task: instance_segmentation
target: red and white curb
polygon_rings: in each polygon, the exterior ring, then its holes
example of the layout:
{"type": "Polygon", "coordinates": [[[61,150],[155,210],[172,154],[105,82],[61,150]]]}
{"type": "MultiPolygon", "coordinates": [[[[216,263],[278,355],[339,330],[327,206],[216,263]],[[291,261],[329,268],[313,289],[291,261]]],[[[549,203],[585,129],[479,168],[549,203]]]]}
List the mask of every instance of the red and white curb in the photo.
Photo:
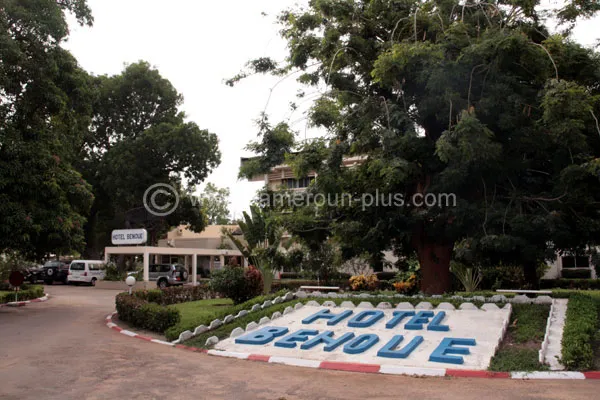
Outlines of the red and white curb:
{"type": "Polygon", "coordinates": [[[430,368],[410,367],[370,364],[343,362],[311,360],[296,358],[244,353],[226,351],[202,349],[168,342],[150,338],[121,328],[111,321],[116,312],[106,316],[106,326],[124,335],[151,342],[181,349],[216,356],[271,363],[310,368],[356,372],[416,376],[454,377],[477,378],[492,378],[530,380],[565,379],[577,380],[588,379],[600,379],[600,371],[582,372],[560,371],[512,372],[498,372],[475,370],[469,370],[438,368],[430,368]]]}
{"type": "Polygon", "coordinates": [[[11,302],[3,304],[0,304],[0,308],[3,307],[21,307],[31,303],[46,302],[49,298],[49,296],[50,295],[46,294],[42,297],[30,300],[24,301],[11,302]]]}

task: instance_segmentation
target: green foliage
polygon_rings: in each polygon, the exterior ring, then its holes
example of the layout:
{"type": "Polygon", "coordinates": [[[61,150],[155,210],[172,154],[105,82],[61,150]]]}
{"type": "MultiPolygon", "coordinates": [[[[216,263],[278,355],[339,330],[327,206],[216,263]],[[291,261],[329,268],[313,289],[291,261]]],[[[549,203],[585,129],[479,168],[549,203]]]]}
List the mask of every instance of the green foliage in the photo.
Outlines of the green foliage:
{"type": "Polygon", "coordinates": [[[227,315],[236,315],[243,310],[250,310],[256,304],[262,304],[268,300],[273,300],[275,297],[284,295],[284,290],[279,292],[264,296],[257,296],[241,304],[225,307],[211,307],[207,311],[206,303],[200,302],[197,307],[178,306],[182,313],[187,313],[182,316],[182,322],[172,327],[165,332],[166,339],[171,341],[177,339],[181,333],[187,330],[192,330],[201,325],[209,326],[214,319],[224,320],[227,315]]]}
{"type": "MultiPolygon", "coordinates": [[[[23,301],[35,299],[39,298],[44,296],[44,287],[37,285],[28,287],[24,285],[18,292],[17,301],[23,301]]],[[[0,304],[2,304],[15,301],[15,292],[11,290],[12,291],[6,291],[0,292],[0,304]]]]}
{"type": "Polygon", "coordinates": [[[194,286],[174,286],[163,289],[143,290],[138,290],[133,292],[133,296],[151,303],[155,303],[163,306],[212,298],[214,297],[214,294],[209,286],[201,284],[194,286]]]}
{"type": "Polygon", "coordinates": [[[525,304],[512,304],[513,312],[511,318],[511,324],[509,328],[510,333],[515,343],[526,343],[530,341],[541,342],[544,338],[548,315],[550,307],[547,305],[525,304]]]}
{"type": "Polygon", "coordinates": [[[121,293],[116,296],[116,308],[120,320],[131,323],[135,327],[163,333],[162,332],[175,325],[179,322],[181,317],[178,310],[172,307],[166,307],[154,303],[150,303],[139,297],[130,295],[126,293],[121,293]]]}
{"type": "Polygon", "coordinates": [[[255,268],[244,269],[243,267],[235,266],[228,266],[219,270],[213,271],[211,275],[210,286],[212,290],[224,296],[233,300],[234,304],[240,304],[258,295],[263,290],[261,276],[255,268]]]}
{"type": "Polygon", "coordinates": [[[563,279],[590,279],[591,277],[591,270],[585,269],[584,270],[576,269],[572,270],[568,269],[562,269],[561,271],[561,275],[563,279]]]}
{"type": "Polygon", "coordinates": [[[599,319],[600,307],[600,300],[583,294],[570,295],[567,311],[565,326],[563,333],[562,344],[562,356],[561,361],[566,368],[570,370],[588,370],[594,368],[594,351],[592,346],[597,332],[600,327],[599,319]]]}
{"type": "Polygon", "coordinates": [[[491,360],[489,370],[502,372],[509,371],[540,371],[549,370],[548,366],[539,363],[539,350],[532,348],[527,348],[518,347],[514,348],[508,348],[500,350],[491,360]]]}
{"type": "Polygon", "coordinates": [[[229,200],[230,192],[229,188],[219,188],[215,185],[211,183],[208,183],[205,188],[201,196],[202,198],[202,209],[209,225],[225,225],[230,223],[229,214],[230,216],[229,205],[229,200]]]}
{"type": "Polygon", "coordinates": [[[554,288],[567,289],[591,290],[590,289],[600,290],[600,279],[552,279],[548,280],[541,280],[540,288],[545,289],[552,289],[554,288]]]}
{"type": "Polygon", "coordinates": [[[456,205],[394,207],[381,205],[339,204],[294,209],[285,229],[292,235],[308,240],[310,251],[326,239],[336,239],[345,260],[367,252],[374,260],[387,249],[406,256],[417,251],[423,270],[422,290],[450,290],[448,257],[440,257],[464,239],[472,242],[473,265],[519,265],[529,287],[538,285],[537,266],[557,251],[595,246],[600,236],[600,224],[596,221],[600,199],[599,169],[600,143],[595,120],[600,113],[599,80],[600,58],[595,50],[584,48],[565,35],[550,35],[545,16],[553,16],[566,23],[596,14],[599,8],[595,1],[571,1],[542,15],[534,1],[500,1],[496,7],[466,7],[456,0],[409,1],[405,2],[348,2],[314,1],[304,8],[299,7],[284,11],[279,19],[289,52],[285,63],[262,69],[277,74],[298,72],[299,81],[320,89],[310,114],[310,123],[327,129],[326,139],[317,145],[292,147],[288,140],[284,146],[251,146],[258,155],[250,167],[243,166],[239,176],[253,177],[286,160],[299,172],[314,169],[320,178],[309,188],[313,195],[374,194],[385,196],[400,194],[410,200],[414,194],[455,194],[456,205]],[[343,157],[364,156],[353,168],[342,167],[343,157]],[[444,266],[430,260],[442,259],[444,266]]]}
{"type": "Polygon", "coordinates": [[[459,280],[467,293],[476,291],[480,284],[482,280],[481,272],[479,267],[470,267],[466,265],[456,261],[452,261],[450,264],[451,271],[459,280]]]}

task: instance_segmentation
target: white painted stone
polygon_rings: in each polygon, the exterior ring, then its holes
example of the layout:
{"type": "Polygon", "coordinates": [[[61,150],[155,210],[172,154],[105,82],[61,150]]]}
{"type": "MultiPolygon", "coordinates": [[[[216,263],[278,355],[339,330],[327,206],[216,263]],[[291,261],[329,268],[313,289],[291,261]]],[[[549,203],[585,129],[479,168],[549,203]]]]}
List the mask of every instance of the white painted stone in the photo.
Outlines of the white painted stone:
{"type": "Polygon", "coordinates": [[[232,322],[234,320],[234,316],[232,315],[228,315],[224,318],[223,323],[226,324],[232,322]]]}
{"type": "Polygon", "coordinates": [[[490,299],[491,302],[507,302],[508,299],[503,295],[493,295],[490,299]]]}
{"type": "Polygon", "coordinates": [[[180,342],[180,343],[185,341],[193,337],[194,335],[191,331],[187,330],[180,334],[178,339],[180,342]]]}
{"type": "Polygon", "coordinates": [[[419,302],[415,307],[415,309],[420,310],[432,310],[433,308],[432,304],[429,302],[419,302]]]}
{"type": "Polygon", "coordinates": [[[261,309],[261,305],[260,304],[257,304],[253,305],[250,311],[253,312],[257,311],[261,309]]]}
{"type": "Polygon", "coordinates": [[[303,304],[301,303],[297,303],[294,307],[295,310],[298,310],[303,307],[303,304]]]}
{"type": "Polygon", "coordinates": [[[322,297],[322,293],[319,291],[314,291],[311,293],[311,297],[315,297],[317,298],[322,297]]]}
{"type": "Polygon", "coordinates": [[[235,338],[240,336],[244,334],[245,332],[244,328],[238,327],[231,332],[230,337],[231,338],[235,338]]]}
{"type": "Polygon", "coordinates": [[[209,355],[225,357],[241,359],[247,359],[250,355],[246,353],[237,353],[233,352],[221,351],[212,349],[207,352],[209,355]]]}
{"type": "Polygon", "coordinates": [[[193,334],[196,336],[201,334],[209,330],[205,325],[201,325],[197,327],[196,327],[193,334]]]}
{"type": "Polygon", "coordinates": [[[431,298],[436,299],[440,299],[444,297],[441,295],[432,295],[431,298]]]}
{"type": "Polygon", "coordinates": [[[462,303],[459,307],[460,310],[478,310],[477,305],[476,307],[473,303],[467,302],[466,303],[462,303]]]}
{"type": "Polygon", "coordinates": [[[511,372],[511,378],[514,379],[585,379],[585,375],[580,372],[571,372],[563,371],[565,372],[555,371],[538,371],[536,372],[511,372]]]}
{"type": "Polygon", "coordinates": [[[272,306],[274,304],[270,301],[268,300],[264,302],[261,307],[263,309],[267,308],[272,306]]]}
{"type": "Polygon", "coordinates": [[[332,301],[326,301],[324,302],[323,302],[322,306],[325,307],[336,307],[336,303],[332,301]]]}
{"type": "Polygon", "coordinates": [[[549,296],[537,296],[533,301],[534,304],[551,304],[553,299],[549,296]]]}
{"type": "Polygon", "coordinates": [[[258,326],[259,325],[255,322],[253,321],[249,323],[248,323],[245,330],[246,331],[248,332],[257,328],[258,326]]]}
{"type": "Polygon", "coordinates": [[[409,367],[389,365],[382,365],[379,372],[383,374],[405,375],[414,376],[445,376],[446,369],[440,368],[429,368],[409,367]]]}
{"type": "Polygon", "coordinates": [[[359,298],[370,298],[371,296],[370,294],[366,293],[362,293],[357,296],[359,298]]]}
{"type": "Polygon", "coordinates": [[[284,309],[283,315],[286,315],[294,311],[293,307],[289,306],[284,309]]]}
{"type": "Polygon", "coordinates": [[[219,338],[216,336],[212,336],[208,338],[205,344],[205,346],[211,346],[217,344],[219,342],[219,338]]]}
{"type": "Polygon", "coordinates": [[[240,311],[239,311],[235,318],[240,318],[248,314],[248,311],[246,310],[242,310],[240,311]]]}
{"type": "Polygon", "coordinates": [[[273,300],[273,304],[278,304],[284,301],[283,300],[280,296],[278,296],[273,300]]]}
{"type": "MultiPolygon", "coordinates": [[[[302,321],[324,307],[304,307],[299,310],[271,321],[267,326],[285,327],[292,333],[302,329],[313,329],[320,332],[333,331],[333,337],[339,338],[343,333],[352,332],[356,335],[367,333],[377,334],[379,342],[362,354],[350,354],[343,352],[343,345],[330,352],[324,352],[322,344],[307,350],[300,349],[300,344],[294,348],[286,348],[274,346],[274,341],[260,346],[237,344],[234,339],[228,338],[221,341],[214,348],[218,350],[240,353],[261,354],[271,357],[281,357],[308,360],[315,364],[324,361],[347,362],[381,365],[383,373],[412,373],[416,375],[428,375],[429,371],[421,371],[415,372],[417,368],[440,370],[444,368],[478,370],[486,370],[497,346],[502,338],[502,327],[509,314],[509,309],[504,309],[493,312],[486,312],[479,310],[444,310],[446,315],[442,323],[449,326],[451,332],[441,332],[424,330],[416,331],[405,330],[402,325],[394,329],[387,329],[385,325],[393,318],[394,309],[382,309],[377,311],[384,313],[384,317],[368,328],[351,328],[347,326],[350,317],[333,326],[327,326],[327,319],[319,319],[310,324],[303,324],[302,321]],[[470,354],[462,355],[465,363],[460,365],[429,362],[429,357],[445,337],[466,337],[475,339],[478,344],[470,349],[470,354]],[[417,336],[424,336],[424,341],[405,359],[397,359],[378,357],[377,352],[397,334],[405,335],[404,345],[417,336]]],[[[335,307],[335,314],[348,310],[352,311],[354,316],[365,309],[335,307]]]]}
{"type": "Polygon", "coordinates": [[[397,298],[403,298],[406,296],[403,294],[395,294],[394,297],[397,298]]]}
{"type": "Polygon", "coordinates": [[[330,298],[338,298],[338,293],[334,292],[330,292],[326,295],[330,298]]]}
{"type": "Polygon", "coordinates": [[[340,307],[347,308],[355,308],[355,306],[353,302],[349,301],[343,301],[340,306],[340,307]]]}
{"type": "Polygon", "coordinates": [[[493,311],[501,309],[495,304],[493,303],[486,303],[482,305],[481,309],[487,311],[493,311]]]}
{"type": "Polygon", "coordinates": [[[273,356],[275,357],[270,357],[269,362],[270,363],[283,364],[287,365],[304,367],[315,368],[320,368],[321,361],[303,359],[301,358],[285,357],[281,357],[273,356]]]}
{"type": "Polygon", "coordinates": [[[396,309],[411,310],[415,309],[414,308],[414,307],[411,303],[407,302],[400,302],[396,307],[396,309]]]}
{"type": "Polygon", "coordinates": [[[269,317],[266,316],[262,317],[259,321],[259,325],[262,325],[267,324],[272,321],[271,320],[269,317]]]}
{"type": "Polygon", "coordinates": [[[209,326],[209,330],[211,330],[215,329],[220,326],[223,325],[222,321],[218,319],[216,319],[212,321],[209,326]]]}
{"type": "Polygon", "coordinates": [[[321,306],[320,305],[317,301],[311,300],[306,303],[306,306],[317,307],[321,306]]]}
{"type": "Polygon", "coordinates": [[[276,312],[271,316],[271,320],[273,320],[281,317],[282,316],[281,312],[276,312]]]}
{"type": "Polygon", "coordinates": [[[528,297],[525,295],[518,295],[516,296],[510,300],[511,303],[520,304],[528,304],[532,302],[532,300],[528,297]]]}
{"type": "Polygon", "coordinates": [[[387,302],[380,302],[377,306],[376,308],[379,309],[392,309],[393,307],[391,303],[387,302]]]}
{"type": "Polygon", "coordinates": [[[442,310],[455,310],[455,306],[453,304],[446,302],[441,302],[437,307],[437,309],[442,310]]]}
{"type": "Polygon", "coordinates": [[[485,302],[485,297],[483,296],[474,296],[473,299],[473,301],[485,302]]]}
{"type": "Polygon", "coordinates": [[[563,364],[559,361],[562,355],[562,339],[566,318],[566,314],[568,306],[568,299],[554,299],[551,308],[546,327],[546,332],[543,343],[543,351],[540,351],[540,357],[543,363],[548,364],[551,370],[557,371],[565,369],[563,364]]]}
{"type": "Polygon", "coordinates": [[[303,291],[298,291],[297,293],[296,291],[295,297],[300,298],[298,299],[303,299],[308,297],[307,293],[303,291]]]}
{"type": "Polygon", "coordinates": [[[373,304],[370,302],[360,302],[357,308],[361,308],[370,309],[374,308],[373,304]]]}
{"type": "Polygon", "coordinates": [[[294,297],[293,293],[289,292],[287,292],[283,298],[283,300],[287,302],[288,301],[290,301],[294,299],[294,297]]]}

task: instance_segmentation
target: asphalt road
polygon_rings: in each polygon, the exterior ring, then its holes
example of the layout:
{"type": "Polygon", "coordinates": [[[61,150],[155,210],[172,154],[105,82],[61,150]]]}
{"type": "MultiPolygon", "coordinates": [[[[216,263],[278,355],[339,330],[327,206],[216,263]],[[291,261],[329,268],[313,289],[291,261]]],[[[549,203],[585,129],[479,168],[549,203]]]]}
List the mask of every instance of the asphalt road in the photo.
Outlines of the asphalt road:
{"type": "Polygon", "coordinates": [[[127,337],[107,328],[104,319],[114,308],[114,292],[92,288],[55,285],[46,287],[52,298],[48,301],[19,308],[0,308],[0,399],[34,399],[38,400],[65,399],[253,399],[288,400],[297,399],[461,399],[597,399],[600,391],[600,381],[525,381],[501,379],[417,378],[319,370],[216,357],[171,348],[127,337]]]}

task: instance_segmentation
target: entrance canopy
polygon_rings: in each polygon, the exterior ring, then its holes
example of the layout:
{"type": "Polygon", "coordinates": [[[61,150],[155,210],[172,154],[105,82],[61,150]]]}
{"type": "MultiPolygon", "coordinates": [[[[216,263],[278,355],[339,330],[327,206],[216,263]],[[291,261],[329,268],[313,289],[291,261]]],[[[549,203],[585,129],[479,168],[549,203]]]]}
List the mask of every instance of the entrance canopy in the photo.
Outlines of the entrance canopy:
{"type": "MultiPolygon", "coordinates": [[[[219,256],[221,260],[221,264],[223,267],[225,256],[236,256],[243,257],[242,253],[238,250],[222,249],[186,248],[163,247],[141,246],[122,246],[117,247],[105,247],[105,262],[108,263],[111,255],[143,255],[143,282],[149,282],[149,273],[150,257],[154,255],[162,255],[185,256],[187,268],[187,256],[192,256],[192,284],[197,285],[197,256],[219,256]]],[[[246,264],[246,259],[243,263],[246,264]]]]}

